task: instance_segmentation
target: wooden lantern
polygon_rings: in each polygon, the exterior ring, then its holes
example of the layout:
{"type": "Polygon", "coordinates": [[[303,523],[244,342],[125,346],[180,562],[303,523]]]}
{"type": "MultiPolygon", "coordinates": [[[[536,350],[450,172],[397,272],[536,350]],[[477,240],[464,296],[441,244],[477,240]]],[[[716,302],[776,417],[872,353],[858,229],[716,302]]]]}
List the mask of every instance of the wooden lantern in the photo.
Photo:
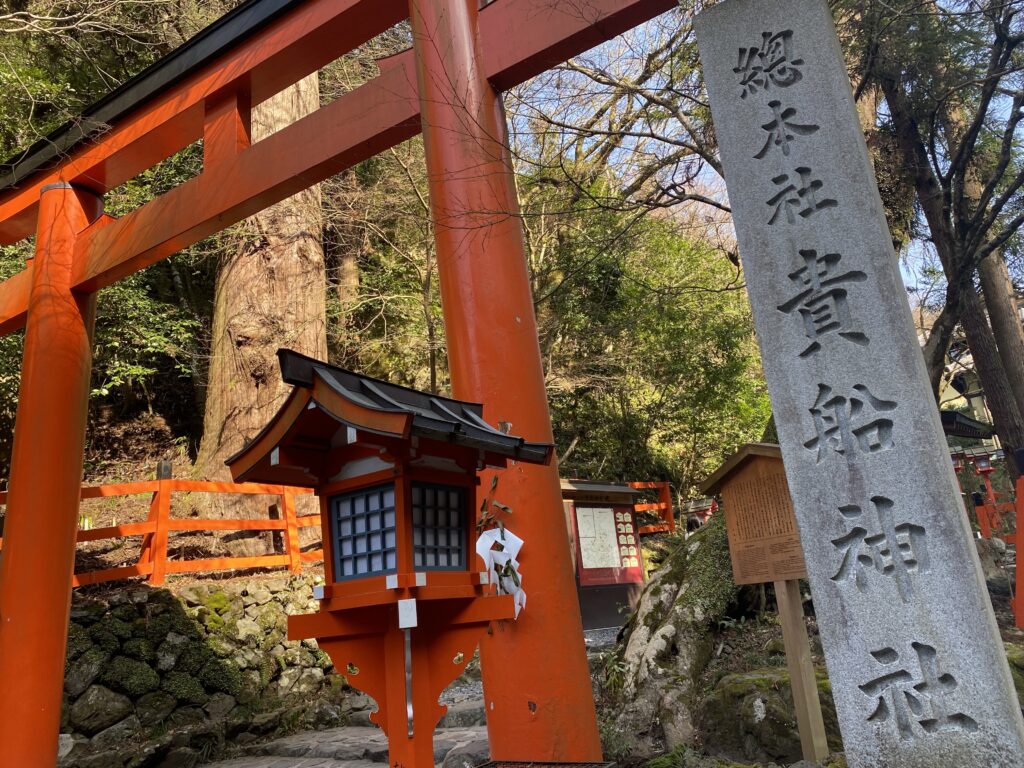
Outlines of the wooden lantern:
{"type": "Polygon", "coordinates": [[[433,767],[432,731],[445,710],[438,703],[439,694],[462,671],[491,620],[514,618],[513,597],[496,594],[475,553],[477,473],[486,467],[505,467],[511,460],[547,464],[554,448],[499,432],[483,421],[482,406],[388,384],[285,350],[278,352],[283,378],[294,387],[287,401],[260,434],[228,463],[235,480],[312,487],[320,497],[326,584],[317,590],[319,613],[289,617],[289,639],[315,638],[352,685],[373,697],[379,705],[373,719],[388,734],[391,765],[433,767]]]}

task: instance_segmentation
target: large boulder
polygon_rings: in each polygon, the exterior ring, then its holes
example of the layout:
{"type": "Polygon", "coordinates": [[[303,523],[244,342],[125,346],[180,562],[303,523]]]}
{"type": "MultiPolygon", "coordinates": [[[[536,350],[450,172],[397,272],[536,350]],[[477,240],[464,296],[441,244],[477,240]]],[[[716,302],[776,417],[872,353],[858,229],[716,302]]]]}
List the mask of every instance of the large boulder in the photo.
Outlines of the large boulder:
{"type": "MultiPolygon", "coordinates": [[[[771,667],[723,676],[709,695],[702,700],[698,712],[698,722],[705,750],[711,754],[733,760],[764,762],[773,761],[789,764],[801,760],[801,747],[788,671],[783,668],[771,667]]],[[[830,747],[837,750],[842,748],[837,719],[827,678],[822,670],[818,677],[818,691],[830,747]]]]}
{"type": "Polygon", "coordinates": [[[1006,544],[1000,539],[983,539],[975,539],[975,541],[983,573],[989,592],[994,595],[1008,598],[1011,594],[1011,588],[1012,571],[1005,570],[1004,565],[1006,553],[1006,544]]]}
{"type": "Polygon", "coordinates": [[[694,709],[696,682],[712,650],[712,629],[734,603],[738,591],[733,581],[723,516],[719,513],[692,537],[680,542],[651,577],[642,594],[635,614],[630,618],[623,646],[606,656],[599,675],[607,717],[601,728],[608,748],[617,756],[648,757],[695,741],[697,734],[694,709]]]}

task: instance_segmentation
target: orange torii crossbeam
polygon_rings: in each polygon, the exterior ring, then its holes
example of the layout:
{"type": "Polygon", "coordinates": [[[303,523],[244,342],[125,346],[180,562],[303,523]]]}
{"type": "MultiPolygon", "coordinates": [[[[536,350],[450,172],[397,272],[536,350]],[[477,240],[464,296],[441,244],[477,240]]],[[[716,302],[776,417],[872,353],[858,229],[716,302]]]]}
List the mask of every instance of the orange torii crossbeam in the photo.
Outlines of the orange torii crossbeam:
{"type": "MultiPolygon", "coordinates": [[[[550,441],[551,430],[499,92],[675,6],[674,0],[496,0],[478,11],[478,0],[251,0],[229,15],[202,44],[239,25],[241,35],[195,61],[191,43],[113,94],[129,105],[105,130],[78,142],[65,133],[51,138],[55,153],[50,164],[17,163],[0,193],[0,245],[37,236],[35,263],[0,285],[0,333],[27,327],[0,577],[0,765],[51,766],[55,763],[91,355],[91,323],[94,292],[423,130],[454,396],[488,404],[491,423],[508,422],[528,440],[550,441]],[[266,99],[409,16],[415,47],[381,62],[379,76],[257,144],[249,140],[250,109],[266,99]],[[101,214],[102,195],[199,139],[205,140],[203,173],[117,220],[101,214]],[[261,24],[245,29],[245,20],[262,12],[261,24]]],[[[502,477],[503,501],[526,511],[518,531],[528,543],[522,564],[533,585],[529,609],[515,626],[500,628],[483,644],[484,680],[492,758],[539,761],[594,761],[601,755],[555,465],[547,467],[515,466],[502,477]]]]}

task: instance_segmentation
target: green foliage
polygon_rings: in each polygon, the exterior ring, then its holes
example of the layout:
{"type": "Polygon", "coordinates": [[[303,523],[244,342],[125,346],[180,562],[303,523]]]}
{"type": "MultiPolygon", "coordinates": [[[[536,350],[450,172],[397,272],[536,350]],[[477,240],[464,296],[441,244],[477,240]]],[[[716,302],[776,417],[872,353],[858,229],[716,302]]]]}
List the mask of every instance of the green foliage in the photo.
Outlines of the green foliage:
{"type": "Polygon", "coordinates": [[[153,381],[159,375],[182,378],[190,374],[189,348],[193,343],[199,324],[197,320],[186,315],[175,304],[155,298],[149,288],[146,274],[137,273],[104,290],[99,297],[94,351],[97,361],[97,372],[93,396],[108,397],[115,392],[120,392],[122,398],[132,398],[134,393],[140,393],[149,407],[153,406],[153,381]]]}
{"type": "Polygon", "coordinates": [[[612,700],[616,699],[621,692],[625,684],[628,667],[622,659],[620,647],[616,647],[602,654],[598,663],[600,670],[599,677],[602,681],[603,690],[612,700]]]}
{"type": "Polygon", "coordinates": [[[633,742],[629,735],[624,732],[614,721],[606,718],[600,718],[599,723],[599,734],[603,755],[608,761],[618,762],[626,760],[632,754],[633,742]]]}
{"type": "MultiPolygon", "coordinates": [[[[737,270],[711,247],[685,238],[674,224],[660,219],[635,217],[610,209],[580,208],[555,219],[544,261],[534,270],[543,355],[548,363],[551,404],[562,468],[567,475],[608,479],[671,479],[681,491],[689,491],[736,444],[759,436],[771,413],[761,378],[749,312],[737,270]]],[[[532,206],[543,205],[528,194],[532,206]]]]}

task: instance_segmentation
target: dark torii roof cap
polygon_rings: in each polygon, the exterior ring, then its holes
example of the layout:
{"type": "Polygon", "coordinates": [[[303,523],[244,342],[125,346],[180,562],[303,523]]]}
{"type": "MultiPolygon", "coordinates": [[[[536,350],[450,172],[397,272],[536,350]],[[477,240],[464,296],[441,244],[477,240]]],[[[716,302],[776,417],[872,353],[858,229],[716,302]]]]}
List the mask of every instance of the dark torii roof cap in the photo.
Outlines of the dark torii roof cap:
{"type": "Polygon", "coordinates": [[[96,135],[115,125],[127,115],[192,73],[197,71],[277,18],[308,0],[248,0],[217,20],[171,52],[85,109],[78,117],[59,127],[33,145],[0,164],[0,193],[13,188],[33,175],[57,165],[68,153],[96,135]]]}
{"type": "Polygon", "coordinates": [[[337,394],[358,406],[380,412],[412,415],[411,434],[506,456],[531,463],[549,463],[553,450],[552,444],[527,441],[523,438],[501,432],[483,420],[483,405],[439,396],[389,383],[321,362],[291,350],[281,349],[278,354],[283,380],[297,387],[311,389],[318,378],[337,394]]]}

